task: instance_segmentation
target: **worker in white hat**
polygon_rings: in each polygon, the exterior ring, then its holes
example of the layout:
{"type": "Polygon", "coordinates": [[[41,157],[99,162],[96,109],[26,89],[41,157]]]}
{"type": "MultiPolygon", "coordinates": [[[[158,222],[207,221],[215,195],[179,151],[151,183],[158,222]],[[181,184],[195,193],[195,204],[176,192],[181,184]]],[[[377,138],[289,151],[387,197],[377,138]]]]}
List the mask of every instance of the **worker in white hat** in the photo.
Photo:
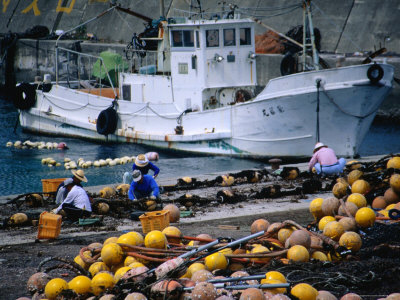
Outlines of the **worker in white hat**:
{"type": "Polygon", "coordinates": [[[335,175],[342,173],[346,162],[344,158],[338,159],[333,149],[330,148],[326,145],[321,142],[317,142],[315,146],[313,151],[313,155],[309,163],[309,169],[311,172],[314,167],[318,175],[335,175]]]}

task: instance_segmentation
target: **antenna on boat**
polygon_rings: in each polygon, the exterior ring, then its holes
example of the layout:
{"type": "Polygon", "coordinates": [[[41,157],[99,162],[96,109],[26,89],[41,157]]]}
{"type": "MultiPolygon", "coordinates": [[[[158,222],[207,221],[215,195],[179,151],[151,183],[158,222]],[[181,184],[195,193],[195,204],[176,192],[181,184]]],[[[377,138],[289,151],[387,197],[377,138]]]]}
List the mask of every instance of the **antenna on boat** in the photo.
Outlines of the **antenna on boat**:
{"type": "Polygon", "coordinates": [[[303,0],[303,66],[307,65],[306,64],[306,53],[311,52],[312,54],[313,62],[315,70],[319,70],[319,56],[315,44],[315,38],[313,25],[312,21],[311,10],[311,0],[303,0]],[[312,51],[309,51],[310,47],[312,51]]]}

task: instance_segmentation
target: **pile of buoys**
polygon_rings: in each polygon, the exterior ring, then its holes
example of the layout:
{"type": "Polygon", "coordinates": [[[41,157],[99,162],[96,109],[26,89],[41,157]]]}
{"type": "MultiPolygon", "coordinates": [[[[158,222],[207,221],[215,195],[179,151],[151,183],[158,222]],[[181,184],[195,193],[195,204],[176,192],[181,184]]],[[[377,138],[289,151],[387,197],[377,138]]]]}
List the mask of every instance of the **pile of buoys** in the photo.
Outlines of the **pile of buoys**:
{"type": "MultiPolygon", "coordinates": [[[[271,224],[266,219],[257,219],[252,225],[253,230],[264,227],[265,233],[256,238],[250,239],[239,248],[235,249],[223,242],[219,243],[208,234],[192,237],[184,236],[177,226],[169,226],[161,231],[153,230],[144,235],[138,232],[132,231],[108,238],[102,243],[96,242],[82,248],[73,261],[82,268],[83,273],[68,280],[64,278],[53,278],[48,274],[41,272],[33,274],[28,281],[28,289],[36,298],[45,297],[52,299],[66,295],[75,299],[88,299],[94,295],[100,299],[152,299],[173,298],[180,299],[289,299],[295,297],[299,299],[337,299],[332,292],[325,290],[318,290],[309,283],[296,281],[293,285],[282,272],[274,270],[253,275],[246,271],[250,266],[268,264],[272,258],[279,259],[285,264],[297,264],[314,260],[327,261],[336,260],[341,256],[334,257],[322,249],[322,242],[328,242],[334,246],[337,240],[340,245],[353,253],[357,252],[361,246],[361,237],[355,232],[344,232],[339,239],[337,222],[333,221],[326,224],[322,237],[308,231],[292,221],[271,224]],[[191,260],[171,259],[186,253],[193,253],[193,247],[203,246],[208,249],[209,253],[200,251],[191,255],[191,260]],[[242,287],[237,288],[238,281],[242,287]],[[151,277],[154,273],[158,278],[151,277]]],[[[354,292],[343,295],[340,299],[361,299],[354,292]]]]}
{"type": "Polygon", "coordinates": [[[63,142],[59,143],[55,142],[47,142],[41,141],[37,142],[33,142],[29,140],[23,141],[24,142],[17,140],[19,141],[12,142],[10,141],[6,143],[6,147],[13,147],[19,149],[31,149],[35,148],[40,150],[41,149],[50,149],[48,150],[57,149],[68,149],[67,144],[63,142]]]}

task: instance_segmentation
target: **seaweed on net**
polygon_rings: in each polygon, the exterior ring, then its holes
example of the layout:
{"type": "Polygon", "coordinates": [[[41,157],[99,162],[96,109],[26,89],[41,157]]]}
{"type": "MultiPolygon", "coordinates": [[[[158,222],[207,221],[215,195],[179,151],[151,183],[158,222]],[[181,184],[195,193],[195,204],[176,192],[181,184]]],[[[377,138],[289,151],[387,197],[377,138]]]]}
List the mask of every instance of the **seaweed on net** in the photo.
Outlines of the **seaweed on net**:
{"type": "Polygon", "coordinates": [[[362,242],[363,248],[371,247],[373,246],[377,246],[383,243],[394,245],[400,245],[400,223],[387,224],[383,224],[375,222],[374,226],[371,227],[364,230],[360,231],[360,234],[362,238],[362,242]]]}

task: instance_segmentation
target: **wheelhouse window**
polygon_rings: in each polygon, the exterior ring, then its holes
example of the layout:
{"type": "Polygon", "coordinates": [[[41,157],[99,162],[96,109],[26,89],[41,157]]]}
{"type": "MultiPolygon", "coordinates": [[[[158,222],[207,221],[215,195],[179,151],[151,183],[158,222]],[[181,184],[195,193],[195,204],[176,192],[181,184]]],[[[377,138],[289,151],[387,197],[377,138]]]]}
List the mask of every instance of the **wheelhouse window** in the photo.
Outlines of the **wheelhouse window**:
{"type": "Polygon", "coordinates": [[[241,28],[240,31],[240,45],[251,45],[251,28],[241,28]]]}
{"type": "Polygon", "coordinates": [[[172,47],[194,47],[194,34],[192,30],[172,30],[171,32],[172,40],[171,38],[171,43],[172,47]]]}
{"type": "Polygon", "coordinates": [[[209,47],[218,47],[219,45],[219,30],[217,29],[213,30],[206,30],[206,46],[209,47]]]}
{"type": "Polygon", "coordinates": [[[225,29],[223,30],[224,38],[224,46],[235,46],[236,44],[235,33],[235,29],[225,29]]]}
{"type": "Polygon", "coordinates": [[[194,32],[196,33],[196,48],[200,48],[200,36],[199,31],[194,32]]]}

